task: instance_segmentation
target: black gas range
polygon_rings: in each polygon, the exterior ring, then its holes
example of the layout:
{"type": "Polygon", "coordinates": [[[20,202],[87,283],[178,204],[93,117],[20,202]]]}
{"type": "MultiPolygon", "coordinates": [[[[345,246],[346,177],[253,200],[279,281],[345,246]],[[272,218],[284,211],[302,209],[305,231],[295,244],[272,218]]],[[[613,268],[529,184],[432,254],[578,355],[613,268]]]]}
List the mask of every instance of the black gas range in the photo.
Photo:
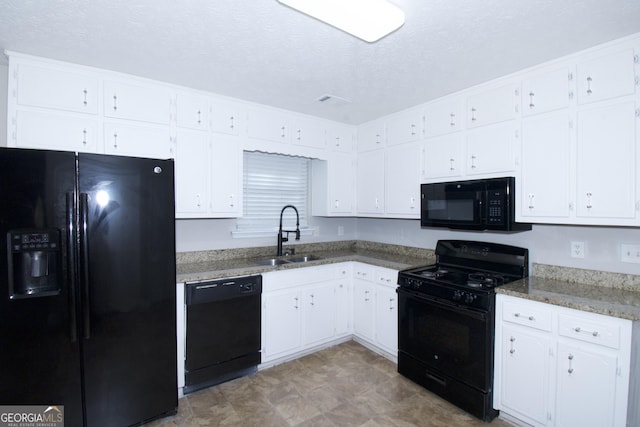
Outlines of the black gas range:
{"type": "Polygon", "coordinates": [[[499,414],[492,405],[495,310],[495,288],[505,284],[528,276],[528,249],[486,242],[454,240],[439,240],[436,247],[436,264],[404,270],[399,273],[398,371],[410,379],[466,410],[484,421],[489,421],[499,414]]]}

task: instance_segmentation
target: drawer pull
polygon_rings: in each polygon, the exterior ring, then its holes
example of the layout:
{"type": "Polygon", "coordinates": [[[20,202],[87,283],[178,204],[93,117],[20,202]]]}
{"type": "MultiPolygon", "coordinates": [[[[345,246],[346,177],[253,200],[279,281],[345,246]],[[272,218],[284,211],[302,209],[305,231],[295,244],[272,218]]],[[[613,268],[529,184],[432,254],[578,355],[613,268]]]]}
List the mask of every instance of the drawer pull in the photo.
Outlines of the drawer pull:
{"type": "Polygon", "coordinates": [[[534,321],[535,319],[535,317],[533,316],[523,316],[519,313],[515,313],[514,316],[514,317],[518,318],[522,317],[526,317],[529,321],[534,321]]]}
{"type": "Polygon", "coordinates": [[[515,337],[511,336],[509,340],[510,342],[510,348],[509,352],[510,354],[514,354],[515,352],[514,345],[515,337]]]}
{"type": "Polygon", "coordinates": [[[574,370],[572,367],[572,361],[574,357],[572,354],[569,354],[568,357],[569,362],[569,366],[568,373],[571,374],[575,371],[574,370]]]}
{"type": "Polygon", "coordinates": [[[589,334],[595,337],[597,337],[599,336],[599,332],[597,331],[590,331],[582,330],[581,327],[575,327],[574,330],[577,333],[584,333],[589,334]]]}

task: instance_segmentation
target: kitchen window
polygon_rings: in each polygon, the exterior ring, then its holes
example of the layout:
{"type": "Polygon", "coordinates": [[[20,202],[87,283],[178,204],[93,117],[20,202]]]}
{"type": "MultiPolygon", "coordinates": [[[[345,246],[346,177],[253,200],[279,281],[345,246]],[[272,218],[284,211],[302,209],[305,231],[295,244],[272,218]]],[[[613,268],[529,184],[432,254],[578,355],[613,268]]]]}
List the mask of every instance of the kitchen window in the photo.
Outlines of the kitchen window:
{"type": "MultiPolygon", "coordinates": [[[[289,155],[244,151],[243,156],[243,217],[237,219],[237,230],[233,233],[235,237],[251,237],[277,233],[279,224],[280,212],[285,205],[294,205],[298,210],[300,218],[300,228],[303,234],[311,233],[307,221],[309,198],[311,159],[289,155]]],[[[288,209],[284,212],[283,221],[283,229],[295,229],[296,219],[294,210],[288,209]]]]}

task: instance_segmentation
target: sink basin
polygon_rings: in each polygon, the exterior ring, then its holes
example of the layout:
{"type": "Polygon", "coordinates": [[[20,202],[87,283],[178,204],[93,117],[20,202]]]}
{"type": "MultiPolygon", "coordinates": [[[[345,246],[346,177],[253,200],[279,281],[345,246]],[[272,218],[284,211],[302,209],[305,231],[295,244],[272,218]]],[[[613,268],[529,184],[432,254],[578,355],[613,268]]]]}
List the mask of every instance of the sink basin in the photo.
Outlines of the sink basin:
{"type": "Polygon", "coordinates": [[[269,258],[271,259],[266,259],[255,261],[256,264],[261,265],[270,266],[274,266],[284,264],[288,262],[288,261],[282,258],[269,258]]]}
{"type": "Polygon", "coordinates": [[[318,260],[322,258],[312,255],[305,255],[303,256],[295,256],[286,258],[286,261],[290,263],[301,263],[318,260]]]}
{"type": "Polygon", "coordinates": [[[270,266],[274,266],[291,263],[303,263],[311,261],[319,260],[322,258],[312,255],[303,255],[301,256],[292,256],[272,258],[259,260],[255,261],[255,264],[259,265],[270,266]]]}

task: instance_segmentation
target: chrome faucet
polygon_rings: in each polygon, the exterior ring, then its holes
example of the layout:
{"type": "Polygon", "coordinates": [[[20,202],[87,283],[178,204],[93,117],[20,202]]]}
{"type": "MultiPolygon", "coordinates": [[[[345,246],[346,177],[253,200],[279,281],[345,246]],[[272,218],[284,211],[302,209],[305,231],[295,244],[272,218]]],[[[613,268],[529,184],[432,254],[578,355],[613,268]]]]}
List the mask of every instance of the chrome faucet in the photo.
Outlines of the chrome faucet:
{"type": "Polygon", "coordinates": [[[280,215],[279,229],[278,233],[277,244],[277,256],[282,256],[283,252],[282,243],[288,241],[288,237],[290,232],[295,232],[296,234],[295,240],[300,240],[299,218],[299,214],[297,208],[292,205],[287,205],[282,208],[280,215]],[[283,230],[282,220],[284,211],[288,208],[293,208],[296,213],[296,230],[283,230]],[[282,233],[286,233],[287,235],[285,238],[282,233]]]}

